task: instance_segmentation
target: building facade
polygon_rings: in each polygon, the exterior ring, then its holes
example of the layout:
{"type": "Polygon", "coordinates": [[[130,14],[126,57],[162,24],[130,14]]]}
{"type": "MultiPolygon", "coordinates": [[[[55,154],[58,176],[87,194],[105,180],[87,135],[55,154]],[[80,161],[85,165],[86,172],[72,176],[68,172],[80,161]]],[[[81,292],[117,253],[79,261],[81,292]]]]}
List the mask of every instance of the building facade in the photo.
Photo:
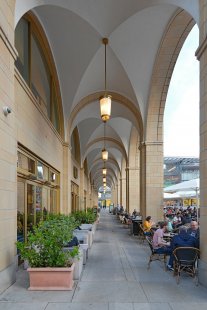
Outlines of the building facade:
{"type": "Polygon", "coordinates": [[[164,157],[164,187],[165,187],[176,184],[181,182],[190,180],[192,179],[199,178],[200,173],[199,172],[199,158],[181,157],[164,157]]]}
{"type": "Polygon", "coordinates": [[[206,181],[207,165],[206,147],[207,99],[206,94],[207,72],[206,59],[207,0],[181,0],[124,1],[112,0],[103,8],[102,1],[86,1],[42,0],[1,0],[0,5],[0,196],[0,290],[2,291],[15,281],[17,260],[15,241],[25,239],[27,232],[48,212],[59,212],[68,214],[75,210],[91,207],[98,204],[98,191],[103,183],[102,169],[107,168],[107,185],[111,190],[114,204],[119,203],[130,212],[135,209],[145,216],[150,214],[156,221],[162,217],[163,194],[163,119],[166,98],[174,66],[185,39],[195,24],[199,29],[200,43],[195,55],[200,63],[200,156],[201,244],[200,281],[207,286],[207,253],[205,249],[207,214],[207,185],[206,181]],[[112,98],[112,113],[105,129],[99,111],[99,100],[107,91],[112,98]],[[109,157],[105,167],[100,154],[104,144],[109,152],[109,157]],[[107,53],[104,53],[103,38],[108,38],[107,53]],[[107,61],[104,69],[104,55],[107,61]]]}

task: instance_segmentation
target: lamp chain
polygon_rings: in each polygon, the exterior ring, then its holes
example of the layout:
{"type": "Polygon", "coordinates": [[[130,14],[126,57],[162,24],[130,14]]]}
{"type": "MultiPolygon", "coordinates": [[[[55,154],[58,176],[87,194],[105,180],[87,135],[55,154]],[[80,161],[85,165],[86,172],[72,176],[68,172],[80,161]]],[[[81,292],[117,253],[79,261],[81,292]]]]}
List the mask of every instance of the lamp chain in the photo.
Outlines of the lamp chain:
{"type": "Polygon", "coordinates": [[[105,149],[105,128],[106,122],[104,122],[104,151],[105,149]]]}
{"type": "Polygon", "coordinates": [[[105,96],[106,94],[106,42],[105,44],[105,96]]]}
{"type": "Polygon", "coordinates": [[[107,90],[106,92],[107,87],[106,82],[106,74],[107,76],[106,69],[106,46],[108,43],[108,38],[103,38],[102,41],[105,47],[105,96],[106,94],[107,90]]]}

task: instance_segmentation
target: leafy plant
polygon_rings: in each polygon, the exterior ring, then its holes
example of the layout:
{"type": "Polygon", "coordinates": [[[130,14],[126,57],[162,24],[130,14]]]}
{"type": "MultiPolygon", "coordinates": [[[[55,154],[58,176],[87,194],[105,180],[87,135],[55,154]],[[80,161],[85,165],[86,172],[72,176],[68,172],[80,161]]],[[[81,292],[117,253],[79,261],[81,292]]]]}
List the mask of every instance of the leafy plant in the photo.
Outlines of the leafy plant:
{"type": "Polygon", "coordinates": [[[27,242],[17,242],[16,244],[22,258],[28,260],[30,267],[62,267],[71,266],[72,264],[73,250],[72,252],[66,251],[65,253],[62,249],[64,245],[72,239],[73,235],[73,230],[77,227],[79,223],[74,219],[74,217],[62,215],[49,215],[46,221],[40,222],[38,226],[34,227],[33,232],[28,233],[27,242]]]}
{"type": "Polygon", "coordinates": [[[89,224],[91,224],[95,222],[97,218],[97,214],[94,213],[92,209],[87,209],[87,211],[77,211],[72,214],[76,220],[82,224],[84,223],[89,224]]]}

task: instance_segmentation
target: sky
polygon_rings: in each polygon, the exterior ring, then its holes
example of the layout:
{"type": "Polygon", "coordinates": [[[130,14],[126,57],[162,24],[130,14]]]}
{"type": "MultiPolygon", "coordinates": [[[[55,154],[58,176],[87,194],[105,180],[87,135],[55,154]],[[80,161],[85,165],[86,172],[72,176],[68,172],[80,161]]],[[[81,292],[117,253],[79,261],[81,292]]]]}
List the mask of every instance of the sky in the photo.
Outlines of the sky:
{"type": "Polygon", "coordinates": [[[194,27],[186,39],[175,66],[168,93],[164,115],[164,156],[176,156],[199,157],[199,62],[195,56],[195,52],[199,44],[199,38],[198,27],[194,25],[194,27]]]}

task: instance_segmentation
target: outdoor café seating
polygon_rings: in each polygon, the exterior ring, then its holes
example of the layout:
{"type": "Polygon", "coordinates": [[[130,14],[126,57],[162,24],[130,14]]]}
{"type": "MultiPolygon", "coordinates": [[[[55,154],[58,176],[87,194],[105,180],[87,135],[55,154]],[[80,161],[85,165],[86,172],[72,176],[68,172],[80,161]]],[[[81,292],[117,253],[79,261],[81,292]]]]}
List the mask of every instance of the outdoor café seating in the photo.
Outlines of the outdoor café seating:
{"type": "Polygon", "coordinates": [[[148,263],[148,268],[146,269],[150,269],[150,265],[152,261],[156,261],[158,260],[164,262],[164,267],[166,271],[166,259],[167,255],[165,254],[160,254],[156,253],[156,251],[153,247],[152,242],[152,238],[149,236],[145,236],[146,239],[149,246],[151,252],[148,263]]]}
{"type": "Polygon", "coordinates": [[[174,276],[176,276],[176,281],[179,285],[181,273],[183,273],[189,275],[194,278],[196,285],[198,284],[197,269],[197,265],[200,251],[196,248],[192,247],[177,247],[173,252],[175,258],[174,263],[174,276]]]}

